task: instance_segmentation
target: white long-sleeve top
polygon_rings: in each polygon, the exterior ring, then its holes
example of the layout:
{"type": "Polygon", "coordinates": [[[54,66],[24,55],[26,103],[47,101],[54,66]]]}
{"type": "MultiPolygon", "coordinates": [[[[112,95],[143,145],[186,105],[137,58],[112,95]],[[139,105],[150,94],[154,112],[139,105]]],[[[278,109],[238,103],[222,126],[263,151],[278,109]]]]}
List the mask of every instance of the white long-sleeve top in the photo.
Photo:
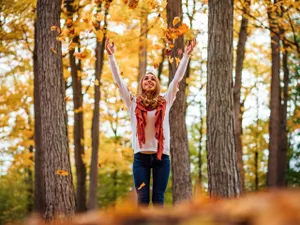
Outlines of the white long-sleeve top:
{"type": "MultiPolygon", "coordinates": [[[[125,83],[120,74],[114,55],[109,55],[109,62],[110,66],[113,76],[113,78],[119,89],[121,97],[127,108],[130,115],[131,124],[132,132],[132,146],[135,153],[143,151],[150,151],[157,152],[157,140],[155,137],[155,114],[156,110],[148,111],[145,129],[145,144],[142,145],[142,148],[139,146],[136,127],[137,123],[135,112],[136,104],[136,97],[134,97],[128,89],[125,83]]],[[[169,113],[172,105],[176,97],[178,89],[179,83],[183,78],[188,64],[189,58],[188,54],[184,53],[173,79],[169,85],[167,92],[163,96],[166,101],[166,109],[163,123],[164,137],[164,147],[163,154],[170,155],[170,136],[169,113]]]]}

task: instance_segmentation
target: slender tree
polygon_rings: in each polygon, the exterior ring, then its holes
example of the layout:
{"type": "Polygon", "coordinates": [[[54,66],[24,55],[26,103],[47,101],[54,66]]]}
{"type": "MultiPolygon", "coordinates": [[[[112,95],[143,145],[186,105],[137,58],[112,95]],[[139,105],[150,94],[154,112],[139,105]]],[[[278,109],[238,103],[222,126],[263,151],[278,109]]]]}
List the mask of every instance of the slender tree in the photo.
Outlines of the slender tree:
{"type": "MultiPolygon", "coordinates": [[[[94,105],[92,123],[92,133],[91,131],[92,139],[92,155],[91,159],[90,178],[89,200],[88,207],[91,210],[97,208],[97,189],[98,167],[98,158],[99,140],[100,110],[99,112],[100,104],[100,100],[101,94],[100,89],[100,85],[95,85],[94,88],[94,105]]],[[[96,54],[95,75],[95,80],[99,81],[100,84],[103,66],[106,35],[107,19],[108,11],[108,7],[105,7],[105,13],[103,31],[104,29],[104,36],[102,41],[97,41],[96,46],[96,51],[95,49],[96,54]]],[[[99,14],[101,11],[101,4],[99,4],[97,10],[99,14]]],[[[100,22],[98,24],[99,26],[95,28],[100,30],[100,22]]]]}
{"type": "MultiPolygon", "coordinates": [[[[269,155],[268,166],[267,183],[268,187],[277,187],[278,169],[278,157],[280,142],[280,106],[281,102],[280,83],[280,36],[274,33],[271,33],[271,50],[272,54],[271,81],[270,109],[271,111],[269,127],[269,134],[270,138],[269,145],[269,155]]],[[[273,9],[273,3],[269,0],[267,9],[268,15],[270,30],[279,30],[279,28],[276,19],[277,13],[273,9]]],[[[276,0],[273,2],[276,4],[276,0]]]]}
{"type": "Polygon", "coordinates": [[[33,58],[34,80],[34,132],[35,148],[34,167],[35,165],[34,182],[34,208],[35,212],[42,214],[45,210],[45,192],[43,172],[42,168],[43,162],[43,152],[41,146],[41,123],[40,106],[39,85],[38,68],[37,61],[38,63],[37,56],[37,48],[36,27],[35,23],[34,46],[33,58]]]}
{"type": "Polygon", "coordinates": [[[208,23],[208,64],[207,68],[208,72],[207,89],[207,128],[208,172],[208,188],[210,196],[232,197],[240,195],[240,188],[239,173],[237,163],[237,156],[235,151],[234,132],[233,98],[232,83],[233,55],[233,1],[229,0],[215,1],[217,0],[210,0],[208,3],[209,8],[208,23]]]}
{"type": "Polygon", "coordinates": [[[139,67],[138,82],[142,76],[146,73],[147,63],[147,43],[148,25],[148,14],[147,10],[142,8],[141,10],[140,17],[140,27],[139,46],[139,67]]]}
{"type": "Polygon", "coordinates": [[[248,20],[247,15],[250,9],[251,0],[245,0],[243,7],[243,12],[242,19],[240,27],[238,43],[236,57],[235,78],[234,91],[234,107],[235,117],[234,115],[235,123],[235,144],[238,160],[238,165],[240,173],[241,191],[245,190],[244,189],[244,173],[242,155],[243,155],[242,148],[242,127],[241,98],[240,100],[242,81],[242,76],[243,64],[245,56],[245,47],[248,33],[247,35],[248,20]]]}
{"type": "MultiPolygon", "coordinates": [[[[72,85],[73,94],[74,116],[74,127],[73,131],[74,143],[75,156],[76,178],[76,203],[77,201],[76,210],[78,212],[83,212],[87,210],[86,203],[86,167],[84,163],[82,158],[84,154],[84,143],[83,145],[84,134],[83,110],[79,110],[83,108],[83,99],[82,90],[81,77],[77,75],[81,70],[81,61],[76,62],[74,54],[75,50],[74,48],[69,51],[70,69],[71,69],[72,85]]],[[[74,0],[65,0],[64,2],[66,10],[68,25],[67,25],[70,30],[73,26],[73,16],[77,10],[74,6],[74,0]]],[[[72,43],[76,44],[77,48],[80,49],[80,38],[78,34],[74,34],[76,35],[72,38],[72,43]]]]}
{"type": "Polygon", "coordinates": [[[40,125],[39,131],[40,143],[40,147],[39,151],[42,151],[42,157],[41,162],[39,162],[44,180],[38,180],[35,182],[41,182],[44,187],[45,207],[43,214],[45,219],[50,220],[62,214],[68,216],[73,215],[75,210],[75,199],[68,148],[68,140],[66,132],[65,113],[65,86],[62,72],[62,58],[61,43],[56,40],[57,33],[50,30],[51,25],[60,25],[61,0],[37,0],[37,7],[36,32],[36,55],[37,67],[34,72],[38,73],[36,77],[38,84],[37,95],[40,109],[39,114],[39,120],[37,124],[40,125]]]}
{"type": "MultiPolygon", "coordinates": [[[[175,101],[170,112],[170,124],[171,142],[170,144],[172,161],[171,159],[172,177],[172,187],[173,203],[177,203],[183,200],[190,199],[192,195],[192,188],[190,170],[190,164],[188,143],[187,130],[185,121],[186,109],[186,97],[185,93],[186,85],[186,77],[184,77],[180,83],[179,90],[175,101]]],[[[182,13],[182,5],[181,0],[169,0],[167,6],[167,15],[168,27],[171,27],[174,17],[181,17],[182,13]]],[[[173,51],[172,52],[172,57],[180,57],[177,55],[180,48],[183,52],[184,42],[182,37],[177,39],[176,39],[173,51]]],[[[173,78],[176,71],[176,63],[169,64],[170,73],[169,71],[169,83],[173,78]]]]}

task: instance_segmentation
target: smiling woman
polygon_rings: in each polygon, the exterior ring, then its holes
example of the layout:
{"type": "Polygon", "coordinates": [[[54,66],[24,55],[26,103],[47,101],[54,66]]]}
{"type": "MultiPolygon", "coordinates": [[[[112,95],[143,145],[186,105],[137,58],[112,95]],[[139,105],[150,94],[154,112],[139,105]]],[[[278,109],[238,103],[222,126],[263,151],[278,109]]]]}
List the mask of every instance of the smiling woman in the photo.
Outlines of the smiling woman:
{"type": "Polygon", "coordinates": [[[152,169],[153,183],[152,203],[162,207],[164,203],[164,194],[166,190],[170,172],[170,136],[169,113],[175,99],[179,84],[185,73],[189,59],[189,56],[196,44],[196,41],[188,42],[185,48],[185,52],[174,77],[170,84],[167,92],[162,96],[160,94],[160,84],[158,79],[153,72],[148,72],[140,79],[138,89],[138,95],[135,97],[130,93],[121,76],[113,54],[115,52],[114,43],[110,44],[108,38],[106,41],[106,50],[109,56],[109,61],[114,80],[118,86],[122,99],[126,105],[130,115],[132,131],[132,144],[134,151],[133,173],[134,181],[138,196],[138,203],[144,205],[148,205],[150,201],[150,178],[152,169]]]}

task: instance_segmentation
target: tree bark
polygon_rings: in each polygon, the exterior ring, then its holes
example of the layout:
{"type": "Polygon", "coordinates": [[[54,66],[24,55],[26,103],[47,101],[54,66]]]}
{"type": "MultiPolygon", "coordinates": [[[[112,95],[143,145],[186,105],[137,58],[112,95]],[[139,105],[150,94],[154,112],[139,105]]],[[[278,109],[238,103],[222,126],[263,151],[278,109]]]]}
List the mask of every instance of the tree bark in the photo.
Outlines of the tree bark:
{"type": "MultiPolygon", "coordinates": [[[[280,88],[280,39],[278,35],[272,33],[271,38],[272,65],[271,71],[272,69],[271,76],[271,88],[270,109],[271,111],[269,127],[269,134],[270,138],[269,145],[269,157],[268,164],[267,183],[268,187],[277,187],[278,169],[278,157],[280,142],[279,144],[280,136],[280,101],[281,103],[280,88]]],[[[279,30],[276,21],[276,12],[272,12],[272,4],[273,3],[269,2],[268,10],[268,14],[269,24],[271,30],[279,30]]]]}
{"type": "MultiPolygon", "coordinates": [[[[100,87],[101,76],[103,67],[104,58],[104,54],[106,35],[105,31],[102,43],[97,41],[96,48],[96,54],[95,75],[95,79],[99,81],[99,85],[94,85],[94,100],[95,98],[94,107],[92,121],[92,155],[91,160],[90,179],[89,201],[88,206],[89,210],[97,209],[97,189],[98,167],[98,160],[99,138],[99,133],[100,117],[99,119],[100,112],[99,107],[100,109],[100,100],[101,96],[100,87]]],[[[107,20],[108,10],[106,7],[105,12],[104,23],[104,27],[108,26],[107,25],[107,20]]]]}
{"type": "Polygon", "coordinates": [[[234,107],[235,117],[234,115],[235,123],[235,144],[237,155],[238,163],[238,167],[240,172],[241,192],[244,192],[244,173],[242,155],[243,157],[242,144],[242,127],[241,104],[241,98],[240,100],[242,81],[242,75],[243,65],[245,54],[245,48],[247,37],[248,18],[246,17],[249,12],[251,1],[249,0],[245,0],[243,8],[243,14],[239,33],[239,37],[237,49],[236,63],[235,74],[234,97],[234,107]]]}
{"type": "MultiPolygon", "coordinates": [[[[75,60],[74,54],[75,50],[70,50],[69,53],[71,71],[72,81],[73,98],[74,112],[74,127],[73,131],[75,154],[76,180],[76,202],[77,200],[76,211],[79,212],[83,212],[87,210],[86,203],[86,168],[82,158],[84,154],[84,129],[83,114],[83,110],[80,110],[77,112],[74,111],[78,109],[83,109],[83,100],[81,79],[78,75],[78,73],[81,69],[80,62],[77,64],[75,60]]],[[[79,36],[75,36],[72,41],[79,44],[79,36]]]]}
{"type": "Polygon", "coordinates": [[[280,120],[280,147],[278,155],[278,176],[277,183],[279,187],[283,187],[286,186],[286,182],[287,160],[288,147],[287,128],[287,102],[289,98],[288,91],[289,79],[288,58],[287,45],[285,42],[283,43],[284,49],[282,60],[282,63],[284,75],[283,85],[284,83],[283,92],[283,104],[281,104],[280,115],[281,113],[280,120]]]}
{"type": "MultiPolygon", "coordinates": [[[[76,49],[73,49],[69,51],[70,69],[71,69],[72,85],[73,95],[74,117],[74,127],[73,131],[74,145],[75,155],[76,181],[76,203],[77,201],[76,210],[78,212],[83,212],[87,210],[86,203],[86,168],[82,158],[84,154],[84,129],[83,114],[83,110],[80,110],[77,112],[74,111],[78,109],[83,109],[83,100],[81,78],[78,74],[78,71],[81,71],[81,64],[80,59],[77,64],[74,54],[76,49]]],[[[75,0],[69,0],[64,2],[68,19],[73,20],[73,16],[76,11],[73,5],[75,0]]],[[[79,50],[80,48],[80,38],[77,34],[72,38],[72,42],[77,44],[79,50]]],[[[73,25],[67,27],[71,28],[73,25]]]]}
{"type": "MultiPolygon", "coordinates": [[[[190,199],[192,195],[192,187],[190,171],[190,163],[188,143],[187,130],[185,121],[186,109],[186,98],[185,94],[186,84],[186,78],[184,77],[180,83],[179,90],[175,101],[170,112],[170,128],[171,142],[170,144],[172,161],[171,159],[172,177],[172,188],[173,202],[174,204],[184,200],[190,199]]],[[[172,25],[173,18],[177,16],[180,17],[182,14],[182,7],[181,0],[169,0],[167,6],[167,13],[168,27],[171,27],[172,25]]],[[[183,38],[181,37],[176,39],[173,51],[172,52],[172,57],[179,57],[177,54],[179,49],[183,50],[184,46],[183,38]]],[[[169,81],[171,82],[175,74],[176,70],[176,63],[174,62],[171,64],[169,64],[170,73],[169,74],[169,81]]]]}
{"type": "Polygon", "coordinates": [[[147,66],[147,42],[148,24],[148,14],[146,10],[142,10],[141,12],[140,19],[140,28],[139,47],[139,68],[138,81],[140,80],[143,75],[145,75],[147,66]]]}
{"type": "Polygon", "coordinates": [[[63,76],[61,43],[56,40],[57,33],[50,30],[51,26],[60,24],[61,0],[52,1],[48,0],[37,0],[37,7],[36,35],[37,43],[37,55],[38,93],[40,102],[40,138],[41,136],[40,146],[43,153],[42,165],[41,166],[43,173],[44,180],[42,184],[45,188],[45,204],[44,219],[50,220],[61,215],[70,216],[74,214],[75,208],[75,200],[68,148],[68,138],[66,134],[65,112],[65,86],[63,76]],[[66,172],[65,176],[57,174],[59,169],[66,172]]]}
{"type": "Polygon", "coordinates": [[[240,188],[239,173],[237,163],[237,155],[235,151],[233,99],[232,80],[233,58],[233,1],[229,0],[215,1],[217,0],[210,0],[208,3],[209,8],[208,23],[208,67],[207,96],[207,127],[208,169],[208,188],[210,196],[229,197],[234,197],[240,195],[240,188]]]}
{"type": "Polygon", "coordinates": [[[43,159],[43,152],[41,146],[41,124],[40,105],[39,86],[39,82],[37,52],[37,48],[36,27],[36,23],[35,23],[34,46],[33,60],[34,78],[34,137],[35,143],[34,172],[35,170],[34,177],[34,211],[40,214],[43,214],[45,210],[45,190],[44,183],[43,170],[42,165],[44,164],[43,159]]]}

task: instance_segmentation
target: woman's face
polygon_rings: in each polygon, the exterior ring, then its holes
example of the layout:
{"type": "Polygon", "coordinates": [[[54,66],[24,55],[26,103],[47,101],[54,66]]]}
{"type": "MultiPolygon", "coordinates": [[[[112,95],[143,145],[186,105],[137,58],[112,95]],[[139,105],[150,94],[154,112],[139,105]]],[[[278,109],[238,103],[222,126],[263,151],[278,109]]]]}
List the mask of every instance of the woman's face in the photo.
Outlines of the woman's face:
{"type": "Polygon", "coordinates": [[[154,75],[150,73],[146,74],[143,80],[142,85],[142,89],[147,92],[155,90],[155,89],[157,85],[157,83],[154,75]]]}

